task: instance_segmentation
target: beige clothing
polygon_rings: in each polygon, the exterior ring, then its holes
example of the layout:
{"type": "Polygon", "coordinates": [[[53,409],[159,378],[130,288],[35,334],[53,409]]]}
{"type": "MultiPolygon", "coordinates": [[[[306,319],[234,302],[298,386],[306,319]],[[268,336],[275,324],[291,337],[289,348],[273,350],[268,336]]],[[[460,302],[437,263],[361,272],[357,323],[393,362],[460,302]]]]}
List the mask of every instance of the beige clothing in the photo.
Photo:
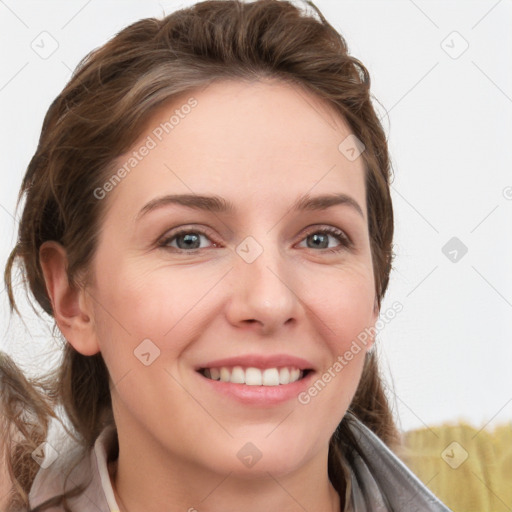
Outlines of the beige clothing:
{"type": "MultiPolygon", "coordinates": [[[[448,508],[438,500],[378,437],[361,422],[349,413],[350,419],[349,425],[357,440],[359,453],[350,469],[352,488],[350,500],[346,505],[344,512],[451,512],[448,508]]],[[[67,490],[82,482],[88,483],[85,492],[68,501],[72,512],[121,512],[116,502],[108,469],[107,462],[112,460],[110,454],[117,435],[115,427],[108,427],[102,431],[88,457],[83,458],[73,471],[70,480],[65,487],[67,490]]],[[[73,443],[61,439],[48,442],[62,455],[46,468],[42,467],[36,476],[28,498],[32,508],[50,498],[62,493],[64,488],[62,466],[67,464],[73,455],[73,443]]],[[[63,512],[63,507],[48,508],[48,512],[63,512]]],[[[45,451],[45,461],[49,458],[45,451]]]]}
{"type": "MultiPolygon", "coordinates": [[[[96,440],[94,447],[72,472],[66,485],[63,480],[68,469],[69,460],[79,452],[73,441],[66,438],[61,430],[59,437],[55,436],[49,442],[59,453],[58,457],[46,468],[44,462],[33,483],[29,496],[30,507],[34,507],[49,499],[75,487],[78,483],[89,482],[85,491],[78,496],[68,500],[69,506],[73,512],[121,512],[116,502],[107,466],[109,450],[117,434],[115,427],[111,426],[104,429],[96,440]],[[66,457],[66,450],[70,450],[66,457]]],[[[63,507],[49,507],[48,512],[61,512],[63,507]]],[[[45,459],[51,461],[52,457],[45,453],[45,459]]]]}

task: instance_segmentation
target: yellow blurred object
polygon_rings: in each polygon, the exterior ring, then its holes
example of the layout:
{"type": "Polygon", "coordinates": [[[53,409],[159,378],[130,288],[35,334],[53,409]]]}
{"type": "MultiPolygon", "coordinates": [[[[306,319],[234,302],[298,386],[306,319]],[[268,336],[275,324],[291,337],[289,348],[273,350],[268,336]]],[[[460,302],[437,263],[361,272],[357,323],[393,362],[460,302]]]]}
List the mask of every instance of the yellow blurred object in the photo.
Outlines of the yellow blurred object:
{"type": "Polygon", "coordinates": [[[408,431],[403,434],[404,445],[401,451],[397,454],[425,485],[455,512],[512,512],[512,423],[498,426],[492,431],[484,429],[479,430],[467,424],[461,423],[454,425],[447,424],[436,427],[408,431]]]}

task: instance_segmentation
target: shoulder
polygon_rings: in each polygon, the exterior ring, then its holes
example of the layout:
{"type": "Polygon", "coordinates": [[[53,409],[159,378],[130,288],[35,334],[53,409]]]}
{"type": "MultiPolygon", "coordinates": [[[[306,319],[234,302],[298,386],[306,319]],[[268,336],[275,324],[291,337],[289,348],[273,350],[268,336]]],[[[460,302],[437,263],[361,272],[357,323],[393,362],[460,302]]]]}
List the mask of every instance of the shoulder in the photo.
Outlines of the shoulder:
{"type": "Polygon", "coordinates": [[[380,510],[388,510],[414,512],[450,512],[449,508],[441,502],[383,442],[383,441],[359,420],[352,415],[349,425],[357,440],[357,450],[352,469],[352,498],[356,511],[373,510],[365,506],[370,501],[370,507],[376,507],[380,510]]]}
{"type": "Polygon", "coordinates": [[[101,433],[93,448],[85,449],[62,430],[48,439],[44,446],[44,455],[42,454],[41,466],[35,478],[29,494],[29,505],[33,508],[44,503],[54,503],[53,507],[47,508],[48,512],[60,512],[64,510],[61,498],[62,494],[67,494],[67,502],[70,510],[84,512],[108,512],[112,511],[105,495],[105,486],[109,486],[110,482],[106,473],[106,459],[109,445],[113,440],[113,431],[111,427],[101,433]]]}

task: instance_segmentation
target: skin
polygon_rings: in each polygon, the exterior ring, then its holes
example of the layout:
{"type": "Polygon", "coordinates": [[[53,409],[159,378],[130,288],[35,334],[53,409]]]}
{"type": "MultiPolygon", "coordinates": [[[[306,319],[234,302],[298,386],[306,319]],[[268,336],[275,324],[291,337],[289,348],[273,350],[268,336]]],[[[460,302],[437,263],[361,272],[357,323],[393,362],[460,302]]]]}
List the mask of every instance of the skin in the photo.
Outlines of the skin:
{"type": "MultiPolygon", "coordinates": [[[[373,343],[372,339],[307,406],[294,398],[281,405],[252,407],[219,395],[192,370],[196,364],[241,354],[286,353],[309,359],[320,377],[367,327],[373,326],[378,318],[366,210],[363,158],[349,161],[337,148],[351,132],[346,123],[316,96],[283,82],[266,80],[254,82],[223,81],[193,93],[199,104],[103,199],[108,205],[91,271],[93,278],[85,288],[70,288],[65,271],[66,251],[55,242],[48,242],[41,248],[41,260],[57,323],[67,340],[80,352],[87,356],[101,351],[110,374],[112,399],[120,446],[117,471],[111,478],[121,510],[154,512],[186,510],[235,512],[341,510],[343,504],[327,477],[328,442],[352,400],[361,375],[365,353],[373,343]],[[220,196],[236,204],[236,213],[208,213],[170,204],[136,219],[144,204],[163,194],[191,193],[220,196]],[[334,192],[348,194],[360,204],[363,216],[347,205],[337,205],[323,211],[290,212],[293,202],[307,193],[313,196],[334,192]],[[207,232],[194,255],[182,239],[172,238],[166,247],[158,247],[158,241],[181,225],[190,233],[207,232]],[[343,231],[355,244],[347,249],[334,235],[327,235],[328,247],[341,249],[336,253],[314,243],[313,234],[330,225],[343,231]],[[251,235],[264,250],[250,265],[234,249],[251,235]],[[151,339],[161,354],[147,367],[133,353],[144,339],[151,339]],[[249,441],[258,447],[263,457],[250,468],[241,463],[236,453],[249,441]]],[[[132,150],[138,149],[149,134],[192,95],[160,108],[132,150]]]]}

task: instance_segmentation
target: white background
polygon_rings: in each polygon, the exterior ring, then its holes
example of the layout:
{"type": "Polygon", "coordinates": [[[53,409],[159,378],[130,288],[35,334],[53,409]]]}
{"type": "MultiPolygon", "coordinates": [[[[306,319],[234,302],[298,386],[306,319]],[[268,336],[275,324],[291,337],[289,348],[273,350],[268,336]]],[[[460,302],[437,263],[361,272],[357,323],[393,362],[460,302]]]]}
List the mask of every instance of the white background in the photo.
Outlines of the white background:
{"type": "MultiPolygon", "coordinates": [[[[512,337],[512,128],[512,5],[510,1],[446,1],[378,0],[370,1],[316,0],[316,4],[347,40],[350,50],[371,72],[373,92],[381,105],[376,104],[388,133],[395,177],[392,188],[396,221],[395,264],[382,312],[398,299],[405,309],[379,333],[379,351],[403,429],[408,429],[464,419],[479,428],[512,420],[512,337]],[[453,263],[441,250],[455,236],[469,249],[453,263]]],[[[0,105],[1,109],[0,128],[0,261],[2,267],[15,240],[15,203],[22,176],[35,149],[43,117],[53,98],[60,92],[80,58],[128,24],[142,17],[162,15],[194,2],[118,1],[24,1],[0,0],[0,105]],[[53,54],[43,59],[31,47],[47,48],[58,45],[53,54]]],[[[0,348],[9,353],[31,375],[46,369],[57,358],[49,328],[24,305],[26,327],[15,317],[9,316],[5,291],[1,285],[0,348]]]]}

